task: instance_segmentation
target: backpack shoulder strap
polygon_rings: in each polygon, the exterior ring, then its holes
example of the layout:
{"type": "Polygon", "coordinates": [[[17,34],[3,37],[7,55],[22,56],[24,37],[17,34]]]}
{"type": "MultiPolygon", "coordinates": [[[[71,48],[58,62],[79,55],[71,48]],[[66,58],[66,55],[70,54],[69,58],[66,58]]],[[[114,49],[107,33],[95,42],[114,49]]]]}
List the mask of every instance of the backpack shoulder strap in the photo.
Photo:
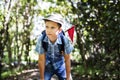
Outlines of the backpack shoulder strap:
{"type": "Polygon", "coordinates": [[[65,43],[64,38],[65,34],[62,30],[61,33],[59,33],[62,43],[63,44],[58,44],[58,46],[60,53],[64,52],[64,47],[65,43]]]}
{"type": "Polygon", "coordinates": [[[46,34],[45,29],[42,33],[42,37],[43,35],[42,40],[42,47],[43,47],[45,51],[47,51],[48,45],[48,43],[43,41],[46,36],[46,34]]]}

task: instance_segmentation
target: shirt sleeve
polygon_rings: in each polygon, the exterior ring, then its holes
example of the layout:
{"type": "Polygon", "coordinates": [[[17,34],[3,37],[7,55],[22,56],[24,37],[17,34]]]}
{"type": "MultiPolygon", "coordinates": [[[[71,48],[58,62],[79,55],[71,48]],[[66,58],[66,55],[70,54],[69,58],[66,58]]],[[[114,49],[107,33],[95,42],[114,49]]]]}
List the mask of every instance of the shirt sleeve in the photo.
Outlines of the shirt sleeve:
{"type": "Polygon", "coordinates": [[[72,52],[74,48],[70,41],[67,37],[64,37],[65,45],[65,54],[70,54],[72,52]]]}
{"type": "Polygon", "coordinates": [[[40,35],[37,40],[37,45],[36,43],[35,51],[40,54],[43,54],[45,52],[42,46],[42,35],[40,35]]]}

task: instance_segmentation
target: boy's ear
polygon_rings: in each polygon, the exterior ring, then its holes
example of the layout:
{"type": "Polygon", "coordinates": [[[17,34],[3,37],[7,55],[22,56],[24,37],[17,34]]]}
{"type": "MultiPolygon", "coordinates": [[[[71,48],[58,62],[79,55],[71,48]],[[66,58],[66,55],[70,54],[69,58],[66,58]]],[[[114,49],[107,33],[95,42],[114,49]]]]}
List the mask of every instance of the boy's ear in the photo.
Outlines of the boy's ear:
{"type": "Polygon", "coordinates": [[[60,26],[59,33],[63,32],[62,31],[62,28],[60,26]]]}
{"type": "Polygon", "coordinates": [[[62,31],[62,28],[60,26],[59,33],[62,31]]]}
{"type": "Polygon", "coordinates": [[[58,35],[62,30],[61,26],[58,31],[57,30],[56,35],[58,35]]]}

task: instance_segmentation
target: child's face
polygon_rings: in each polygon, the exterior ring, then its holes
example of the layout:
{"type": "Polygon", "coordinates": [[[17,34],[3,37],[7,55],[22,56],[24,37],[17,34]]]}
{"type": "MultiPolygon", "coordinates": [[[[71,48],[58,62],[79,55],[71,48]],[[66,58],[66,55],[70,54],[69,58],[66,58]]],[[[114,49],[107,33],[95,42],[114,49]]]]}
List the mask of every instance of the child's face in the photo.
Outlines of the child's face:
{"type": "Polygon", "coordinates": [[[46,28],[46,34],[51,41],[53,41],[57,39],[57,36],[60,30],[60,26],[59,28],[58,23],[51,21],[47,21],[45,22],[46,28]]]}

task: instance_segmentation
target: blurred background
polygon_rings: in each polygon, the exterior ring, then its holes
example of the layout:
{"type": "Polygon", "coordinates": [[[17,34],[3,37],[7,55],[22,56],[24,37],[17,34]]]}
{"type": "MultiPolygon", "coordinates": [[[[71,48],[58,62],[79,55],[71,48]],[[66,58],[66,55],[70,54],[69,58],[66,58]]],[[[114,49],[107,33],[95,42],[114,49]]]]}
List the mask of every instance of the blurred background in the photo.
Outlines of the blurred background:
{"type": "MultiPolygon", "coordinates": [[[[38,80],[39,78],[38,64],[37,63],[38,58],[38,54],[34,51],[36,43],[37,37],[44,29],[44,21],[41,19],[45,16],[54,12],[55,12],[59,13],[63,15],[65,19],[75,26],[74,42],[73,43],[75,48],[71,55],[72,55],[71,59],[72,65],[71,70],[73,78],[73,80],[119,80],[120,78],[120,0],[0,0],[0,80],[38,80]]],[[[55,76],[54,80],[57,80],[55,76]]]]}

